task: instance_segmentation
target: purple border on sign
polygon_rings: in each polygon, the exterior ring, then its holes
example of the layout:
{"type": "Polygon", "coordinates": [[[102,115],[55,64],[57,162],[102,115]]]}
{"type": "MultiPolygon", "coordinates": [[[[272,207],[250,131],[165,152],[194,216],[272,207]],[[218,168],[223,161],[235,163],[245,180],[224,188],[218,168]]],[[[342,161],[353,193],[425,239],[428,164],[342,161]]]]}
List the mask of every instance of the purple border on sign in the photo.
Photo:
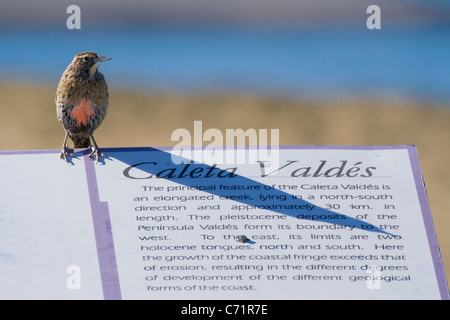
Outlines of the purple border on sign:
{"type": "Polygon", "coordinates": [[[106,300],[122,300],[118,274],[117,263],[115,252],[109,212],[108,203],[100,201],[99,195],[99,191],[95,169],[95,160],[91,159],[87,154],[84,154],[84,160],[92,215],[94,231],[96,242],[100,273],[104,298],[106,300]]]}
{"type": "MultiPolygon", "coordinates": [[[[95,161],[91,159],[87,156],[87,152],[83,152],[89,194],[100,270],[103,292],[105,300],[121,299],[121,294],[115,253],[108,206],[108,203],[100,201],[96,174],[95,169],[95,161]]],[[[310,146],[279,146],[279,149],[316,150],[324,149],[345,150],[368,150],[407,149],[409,156],[412,170],[425,227],[441,297],[443,299],[450,299],[447,282],[438,244],[433,221],[422,176],[421,169],[416,147],[412,145],[361,146],[342,146],[312,145],[310,146]]],[[[156,148],[148,147],[136,147],[132,148],[105,148],[101,150],[106,152],[110,151],[114,152],[147,151],[171,151],[174,147],[160,147],[156,148]]],[[[0,151],[0,155],[23,154],[42,154],[53,153],[57,154],[61,150],[21,150],[17,151],[0,151]]],[[[259,148],[256,146],[237,147],[239,149],[248,149],[259,148]]],[[[202,149],[202,147],[193,147],[193,149],[202,149]]]]}
{"type": "Polygon", "coordinates": [[[62,150],[48,149],[44,149],[40,150],[23,150],[5,151],[0,151],[0,155],[9,155],[28,154],[43,154],[60,153],[61,151],[62,150]]]}
{"type": "Polygon", "coordinates": [[[447,281],[439,247],[429,204],[423,179],[419,160],[417,150],[414,146],[407,146],[409,154],[412,169],[422,213],[423,219],[432,257],[441,297],[444,300],[450,300],[447,281]]]}

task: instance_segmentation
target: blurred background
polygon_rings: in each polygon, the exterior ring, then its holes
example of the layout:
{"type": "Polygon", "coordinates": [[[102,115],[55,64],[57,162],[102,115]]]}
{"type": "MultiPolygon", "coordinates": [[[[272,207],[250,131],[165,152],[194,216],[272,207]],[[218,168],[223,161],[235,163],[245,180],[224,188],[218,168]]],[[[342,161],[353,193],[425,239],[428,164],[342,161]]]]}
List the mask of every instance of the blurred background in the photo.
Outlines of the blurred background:
{"type": "Polygon", "coordinates": [[[54,0],[1,0],[0,8],[0,150],[56,149],[61,147],[64,133],[56,118],[54,96],[61,75],[76,53],[93,50],[113,59],[99,66],[110,86],[110,105],[107,118],[96,133],[96,141],[103,147],[168,146],[177,144],[170,140],[172,131],[178,128],[193,129],[193,120],[203,120],[203,128],[280,129],[280,144],[305,145],[370,145],[413,144],[417,146],[445,267],[450,274],[450,195],[450,89],[450,2],[446,0],[379,0],[375,2],[362,0],[226,0],[129,0],[76,0],[81,10],[81,29],[69,30],[65,24],[71,13],[65,12],[72,1],[54,0]],[[365,12],[372,3],[381,8],[381,30],[368,30],[366,22],[370,15],[365,12]]]}

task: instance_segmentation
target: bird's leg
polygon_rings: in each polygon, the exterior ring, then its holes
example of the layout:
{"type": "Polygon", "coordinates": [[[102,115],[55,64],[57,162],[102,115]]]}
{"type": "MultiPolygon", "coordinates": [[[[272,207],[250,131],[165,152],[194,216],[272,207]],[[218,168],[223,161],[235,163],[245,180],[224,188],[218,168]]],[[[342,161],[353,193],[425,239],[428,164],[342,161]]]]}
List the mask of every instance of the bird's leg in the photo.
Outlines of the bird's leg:
{"type": "Polygon", "coordinates": [[[94,145],[94,146],[92,153],[88,156],[92,158],[92,157],[96,156],[96,163],[98,163],[100,157],[104,157],[104,156],[100,151],[96,142],[92,134],[90,136],[94,145]]]}
{"type": "Polygon", "coordinates": [[[67,139],[69,134],[70,133],[66,132],[65,137],[63,143],[62,150],[60,155],[60,159],[62,159],[66,161],[67,162],[69,162],[68,156],[73,157],[75,156],[69,152],[69,149],[67,145],[67,139]]]}

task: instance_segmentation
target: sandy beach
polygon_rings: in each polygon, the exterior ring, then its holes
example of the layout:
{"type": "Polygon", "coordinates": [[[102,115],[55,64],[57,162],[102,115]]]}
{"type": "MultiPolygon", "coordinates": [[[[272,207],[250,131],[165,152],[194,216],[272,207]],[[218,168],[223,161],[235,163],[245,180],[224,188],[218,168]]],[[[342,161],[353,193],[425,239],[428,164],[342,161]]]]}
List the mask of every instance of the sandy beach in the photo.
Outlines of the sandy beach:
{"type": "MultiPolygon", "coordinates": [[[[197,95],[150,93],[110,88],[110,105],[107,118],[94,136],[101,147],[171,146],[177,144],[171,140],[171,132],[178,128],[193,129],[194,120],[203,120],[203,129],[214,128],[222,130],[229,128],[279,129],[281,145],[378,145],[413,144],[417,146],[436,230],[447,274],[450,274],[450,234],[447,229],[450,223],[450,198],[448,194],[450,187],[450,176],[448,168],[450,161],[450,108],[438,105],[429,105],[399,100],[351,99],[312,101],[282,97],[259,96],[241,93],[228,93],[197,95]]],[[[63,138],[63,130],[56,118],[54,99],[55,87],[44,85],[8,83],[0,83],[0,150],[49,149],[60,149],[63,138]]]]}

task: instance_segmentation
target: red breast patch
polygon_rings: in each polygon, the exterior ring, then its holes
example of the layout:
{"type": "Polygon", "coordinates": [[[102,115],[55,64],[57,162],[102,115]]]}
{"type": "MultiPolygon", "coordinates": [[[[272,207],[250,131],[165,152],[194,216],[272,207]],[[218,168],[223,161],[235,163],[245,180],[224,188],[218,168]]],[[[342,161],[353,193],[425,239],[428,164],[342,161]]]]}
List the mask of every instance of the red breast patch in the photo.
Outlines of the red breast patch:
{"type": "Polygon", "coordinates": [[[79,125],[87,125],[88,119],[93,116],[95,115],[94,111],[90,104],[89,99],[88,101],[87,97],[83,97],[83,98],[79,104],[74,108],[71,114],[74,119],[76,120],[76,124],[79,125]]]}

